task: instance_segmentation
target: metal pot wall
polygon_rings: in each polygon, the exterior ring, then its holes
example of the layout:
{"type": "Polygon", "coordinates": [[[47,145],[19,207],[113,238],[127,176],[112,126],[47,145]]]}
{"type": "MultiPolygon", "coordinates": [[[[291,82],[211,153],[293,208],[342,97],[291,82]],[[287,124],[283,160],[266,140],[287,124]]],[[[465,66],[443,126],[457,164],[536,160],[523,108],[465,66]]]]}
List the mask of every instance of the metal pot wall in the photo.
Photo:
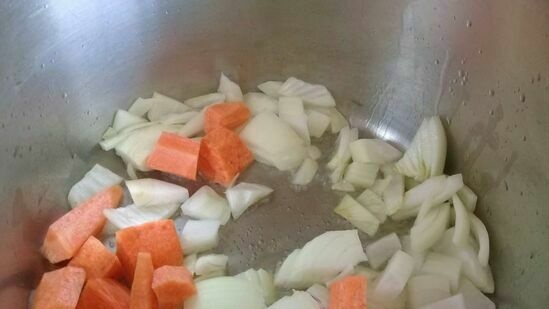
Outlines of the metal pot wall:
{"type": "MultiPolygon", "coordinates": [[[[549,308],[549,243],[549,134],[549,1],[537,0],[445,0],[387,1],[364,0],[270,1],[136,1],[4,0],[0,5],[0,296],[1,308],[23,308],[43,271],[49,268],[38,252],[46,226],[67,209],[66,192],[96,161],[123,173],[122,167],[112,154],[100,152],[96,144],[117,108],[126,108],[138,96],[148,96],[155,90],[183,99],[215,89],[219,73],[223,70],[249,91],[259,82],[292,76],[327,85],[356,127],[406,147],[423,117],[439,113],[445,119],[449,140],[447,172],[463,171],[466,182],[479,194],[478,215],[485,221],[491,236],[491,260],[496,282],[495,299],[499,308],[549,308]]],[[[264,207],[223,230],[223,250],[232,256],[230,269],[237,272],[249,266],[272,266],[287,252],[328,228],[345,226],[330,213],[338,198],[318,184],[299,195],[284,185],[286,177],[258,164],[244,177],[278,186],[272,207],[264,207]]]]}

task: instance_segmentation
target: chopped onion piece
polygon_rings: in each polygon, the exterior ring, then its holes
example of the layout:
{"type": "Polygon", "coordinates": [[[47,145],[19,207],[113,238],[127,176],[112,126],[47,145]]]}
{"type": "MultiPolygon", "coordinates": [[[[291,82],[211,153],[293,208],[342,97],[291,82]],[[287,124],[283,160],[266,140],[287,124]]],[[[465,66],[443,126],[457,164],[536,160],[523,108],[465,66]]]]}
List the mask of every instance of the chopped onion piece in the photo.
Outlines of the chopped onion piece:
{"type": "MultiPolygon", "coordinates": [[[[479,249],[478,258],[481,265],[485,267],[488,265],[489,259],[489,249],[490,247],[489,242],[489,238],[487,230],[485,226],[481,220],[473,214],[469,214],[471,224],[471,228],[479,244],[479,249]]],[[[457,230],[457,225],[456,228],[457,230]]]]}
{"type": "Polygon", "coordinates": [[[297,97],[280,97],[278,103],[278,110],[280,119],[284,121],[290,125],[293,129],[306,143],[308,146],[310,143],[310,136],[308,127],[307,122],[307,116],[304,111],[303,103],[301,99],[297,97]]]}
{"type": "Polygon", "coordinates": [[[465,305],[465,303],[464,298],[462,294],[458,294],[453,296],[452,296],[434,303],[428,305],[421,308],[422,309],[468,309],[465,305]]]}
{"type": "Polygon", "coordinates": [[[391,179],[389,183],[383,192],[382,196],[386,206],[387,215],[392,215],[398,212],[403,205],[404,187],[404,176],[400,174],[394,173],[396,174],[391,175],[391,179]]]}
{"type": "Polygon", "coordinates": [[[397,298],[402,293],[405,286],[411,276],[414,269],[414,260],[411,256],[404,252],[399,250],[390,259],[387,266],[379,278],[374,289],[375,294],[389,300],[397,298]]]}
{"type": "Polygon", "coordinates": [[[263,297],[260,290],[249,281],[233,277],[218,277],[201,281],[196,284],[197,293],[184,301],[184,309],[266,309],[263,297]]]}
{"type": "Polygon", "coordinates": [[[457,290],[459,284],[460,274],[462,264],[460,260],[456,258],[448,256],[435,253],[429,253],[426,257],[423,265],[421,271],[422,274],[440,275],[445,277],[449,280],[452,291],[457,290]]]}
{"type": "Polygon", "coordinates": [[[331,108],[329,112],[329,114],[331,121],[331,132],[335,134],[336,133],[340,132],[340,130],[347,126],[349,126],[349,124],[345,116],[344,116],[335,108],[331,108]]]}
{"type": "Polygon", "coordinates": [[[338,206],[334,210],[335,213],[343,217],[360,230],[372,236],[376,233],[380,225],[380,221],[368,210],[365,207],[348,195],[345,195],[338,206]]]}
{"type": "Polygon", "coordinates": [[[346,169],[343,180],[352,184],[356,187],[361,187],[363,188],[372,186],[376,179],[378,174],[379,166],[375,164],[364,163],[352,162],[346,169]]]}
{"type": "Polygon", "coordinates": [[[127,163],[126,166],[126,172],[130,180],[135,180],[139,178],[137,174],[137,172],[135,168],[131,163],[127,163]]]}
{"type": "Polygon", "coordinates": [[[193,194],[190,198],[185,201],[181,207],[182,213],[185,215],[195,219],[211,219],[219,221],[223,225],[227,223],[230,217],[231,213],[228,201],[224,198],[218,195],[213,189],[208,186],[203,186],[193,194]]]}
{"type": "Polygon", "coordinates": [[[174,203],[175,204],[157,205],[148,205],[142,206],[134,205],[130,205],[113,209],[105,209],[103,213],[109,222],[114,225],[117,229],[121,229],[163,219],[167,219],[173,216],[180,204],[174,203]]]}
{"type": "Polygon", "coordinates": [[[425,253],[423,252],[418,252],[413,250],[411,244],[411,240],[410,235],[404,235],[400,237],[401,247],[402,245],[402,251],[406,252],[407,253],[414,258],[415,264],[415,268],[414,273],[419,273],[424,262],[425,258],[425,253]]]}
{"type": "Polygon", "coordinates": [[[304,142],[287,123],[283,121],[273,113],[268,112],[264,112],[251,119],[241,132],[240,136],[254,155],[255,159],[263,163],[274,166],[278,169],[283,171],[295,169],[300,165],[307,154],[307,150],[304,142]]]}
{"type": "Polygon", "coordinates": [[[312,159],[308,158],[305,158],[301,165],[292,178],[292,183],[296,185],[306,185],[310,183],[313,179],[319,168],[318,163],[312,159]]]}
{"type": "Polygon", "coordinates": [[[309,293],[301,291],[294,291],[291,296],[286,296],[280,299],[270,306],[269,305],[268,309],[320,309],[320,305],[309,293]]]}
{"type": "Polygon", "coordinates": [[[166,114],[162,116],[159,120],[160,123],[169,125],[178,124],[185,124],[187,123],[192,119],[194,118],[200,113],[196,111],[186,111],[188,112],[180,113],[176,113],[166,114]]]}
{"type": "Polygon", "coordinates": [[[275,275],[275,285],[287,288],[305,288],[317,283],[324,283],[335,277],[339,274],[346,268],[350,266],[355,266],[366,259],[358,234],[358,230],[345,230],[343,231],[332,231],[326,232],[310,241],[301,249],[294,250],[286,259],[278,270],[275,275]]]}
{"type": "Polygon", "coordinates": [[[399,239],[396,233],[391,233],[366,246],[365,250],[370,266],[375,269],[378,269],[398,251],[401,250],[401,244],[399,239]]]}
{"type": "Polygon", "coordinates": [[[228,188],[225,193],[234,219],[238,218],[251,206],[269,195],[273,192],[273,189],[263,185],[259,184],[255,184],[242,182],[233,187],[228,188]]]}
{"type": "Polygon", "coordinates": [[[375,270],[368,267],[357,265],[354,269],[354,273],[357,275],[361,275],[366,277],[368,281],[373,282],[377,279],[380,273],[380,272],[375,270]]]}
{"type": "Polygon", "coordinates": [[[427,118],[423,121],[404,156],[395,164],[398,171],[406,176],[412,177],[418,180],[422,181],[430,177],[442,175],[445,163],[447,142],[445,132],[439,117],[435,117],[427,118]]]}
{"type": "Polygon", "coordinates": [[[480,264],[476,250],[473,247],[473,241],[471,238],[465,247],[458,247],[454,245],[452,239],[454,232],[454,228],[450,228],[445,232],[443,237],[434,248],[435,251],[448,255],[460,260],[462,264],[462,274],[466,277],[479,289],[486,293],[494,293],[494,283],[491,271],[489,265],[483,266],[480,264]]]}
{"type": "Polygon", "coordinates": [[[311,136],[318,138],[322,137],[322,136],[330,124],[332,119],[330,117],[319,112],[314,110],[306,110],[307,118],[307,125],[311,136]]]}
{"type": "Polygon", "coordinates": [[[115,146],[116,153],[127,163],[130,163],[141,171],[148,171],[149,169],[146,164],[146,160],[153,150],[156,143],[162,132],[176,132],[179,128],[178,126],[170,125],[156,125],[154,126],[146,127],[132,132],[128,137],[115,146]]]}
{"type": "Polygon", "coordinates": [[[196,260],[195,267],[195,271],[196,275],[202,276],[206,276],[210,275],[215,274],[215,276],[222,276],[225,274],[228,260],[228,256],[221,254],[211,254],[207,255],[201,256],[196,260]]]}
{"type": "Polygon", "coordinates": [[[138,97],[132,104],[128,110],[128,112],[129,112],[139,117],[142,117],[146,115],[152,106],[154,102],[149,99],[145,99],[138,97]]]}
{"type": "Polygon", "coordinates": [[[122,178],[108,169],[96,163],[84,176],[83,178],[73,185],[68,194],[68,201],[72,208],[76,207],[81,203],[87,200],[97,193],[102,191],[107,188],[120,183],[124,180],[122,178]]]}
{"type": "Polygon", "coordinates": [[[424,306],[447,298],[451,296],[450,287],[450,281],[445,277],[437,275],[420,275],[411,278],[407,284],[408,302],[410,309],[418,309],[424,306]]]}
{"type": "Polygon", "coordinates": [[[406,291],[401,292],[398,296],[392,299],[389,299],[383,296],[379,295],[375,292],[375,284],[367,284],[367,309],[406,309],[406,291]]]}
{"type": "MultiPolygon", "coordinates": [[[[184,259],[184,265],[187,270],[193,275],[195,274],[196,263],[197,259],[197,254],[193,254],[186,256],[184,259]]],[[[186,248],[185,249],[186,251],[186,248]]]]}
{"type": "Polygon", "coordinates": [[[117,111],[115,115],[113,123],[112,128],[117,132],[132,125],[143,123],[147,122],[147,120],[124,110],[117,110],[117,111]]]}
{"type": "Polygon", "coordinates": [[[276,289],[274,283],[274,279],[272,274],[262,269],[257,270],[253,269],[248,269],[248,270],[235,276],[237,278],[246,280],[250,282],[261,289],[264,298],[267,305],[271,304],[275,301],[277,296],[276,289]]]}
{"type": "Polygon", "coordinates": [[[307,104],[324,107],[333,107],[337,104],[331,94],[325,86],[312,84],[303,81],[293,77],[289,77],[284,83],[279,90],[279,93],[283,96],[295,96],[299,97],[307,104]]]}
{"type": "Polygon", "coordinates": [[[333,170],[340,166],[345,165],[351,158],[351,156],[349,148],[349,144],[354,141],[358,139],[358,131],[356,128],[352,129],[345,127],[340,131],[337,142],[337,147],[332,159],[328,162],[327,166],[333,170]]]}
{"type": "Polygon", "coordinates": [[[477,200],[478,198],[474,191],[466,185],[464,185],[461,190],[458,191],[457,194],[464,205],[467,209],[468,211],[473,212],[475,211],[476,207],[477,200]]]}
{"type": "Polygon", "coordinates": [[[278,98],[280,95],[280,88],[282,87],[283,83],[284,82],[276,81],[268,81],[258,85],[257,88],[267,95],[274,98],[278,98]]]}
{"type": "Polygon", "coordinates": [[[405,179],[405,187],[406,191],[410,190],[417,186],[421,183],[413,178],[406,176],[405,179]]]}
{"type": "Polygon", "coordinates": [[[188,220],[183,229],[180,236],[181,243],[184,249],[185,254],[189,255],[190,254],[197,253],[209,250],[217,246],[218,240],[218,232],[220,225],[218,221],[214,220],[188,220]]]}
{"type": "Polygon", "coordinates": [[[353,142],[349,145],[352,158],[353,162],[368,163],[372,163],[381,165],[395,162],[403,155],[400,151],[384,141],[377,139],[360,139],[353,142]]]}
{"type": "Polygon", "coordinates": [[[307,150],[308,156],[313,160],[318,160],[321,156],[322,154],[320,150],[317,146],[312,145],[307,148],[307,150]]]}
{"type": "Polygon", "coordinates": [[[305,291],[310,294],[319,304],[322,309],[328,309],[329,305],[330,293],[328,289],[323,285],[318,284],[314,284],[305,291]]]}
{"type": "Polygon", "coordinates": [[[169,97],[156,92],[155,92],[150,100],[154,101],[147,115],[150,121],[157,121],[161,119],[165,115],[177,113],[183,113],[189,110],[190,108],[181,102],[169,97]]]}
{"type": "Polygon", "coordinates": [[[335,277],[325,282],[326,287],[330,287],[333,283],[338,281],[348,276],[353,274],[354,272],[355,267],[350,265],[345,268],[335,277]]]}
{"type": "Polygon", "coordinates": [[[145,122],[146,123],[139,123],[131,125],[117,132],[111,128],[105,132],[103,136],[103,140],[99,144],[103,150],[108,151],[113,149],[131,135],[134,131],[145,128],[154,126],[159,123],[145,122]]]}
{"type": "MultiPolygon", "coordinates": [[[[335,168],[329,176],[331,183],[335,184],[343,181],[344,172],[345,172],[347,165],[346,163],[335,168]]],[[[353,190],[354,192],[354,187],[353,190]]]]}
{"type": "Polygon", "coordinates": [[[272,97],[269,96],[262,93],[251,92],[244,95],[243,99],[253,115],[256,115],[262,112],[267,111],[274,113],[278,113],[278,101],[272,97]]]}
{"type": "Polygon", "coordinates": [[[429,200],[435,205],[439,205],[448,200],[463,187],[462,174],[456,174],[448,177],[444,175],[432,177],[421,184],[406,192],[404,196],[403,207],[391,217],[395,220],[402,220],[410,218],[417,215],[422,204],[429,200]]]}
{"type": "Polygon", "coordinates": [[[139,206],[152,205],[160,205],[177,203],[181,203],[187,200],[189,196],[188,190],[186,188],[167,182],[150,178],[143,178],[145,179],[130,180],[125,182],[126,185],[135,204],[139,206]]]}
{"type": "Polygon", "coordinates": [[[453,240],[454,244],[461,247],[465,245],[469,239],[470,227],[470,221],[469,217],[468,212],[464,205],[458,196],[459,195],[454,195],[452,199],[454,208],[455,216],[455,227],[454,231],[453,240]]]}
{"type": "Polygon", "coordinates": [[[243,95],[241,89],[239,85],[232,81],[223,73],[221,73],[218,90],[216,91],[219,93],[225,94],[225,100],[228,102],[233,102],[242,101],[243,99],[243,95]]]}
{"type": "Polygon", "coordinates": [[[495,309],[496,305],[470,282],[468,279],[462,278],[460,282],[460,286],[458,292],[463,295],[465,303],[467,309],[469,308],[480,309],[495,309]]]}
{"type": "Polygon", "coordinates": [[[379,196],[382,196],[384,192],[391,182],[393,176],[391,175],[386,176],[388,177],[382,178],[378,178],[371,187],[370,189],[379,196]]]}
{"type": "Polygon", "coordinates": [[[386,207],[381,197],[371,190],[367,189],[361,193],[356,199],[357,201],[365,207],[382,223],[387,219],[386,211],[386,207]]]}
{"type": "Polygon", "coordinates": [[[412,247],[414,251],[421,252],[427,251],[430,248],[437,243],[437,242],[443,235],[448,226],[450,219],[450,207],[447,203],[431,210],[421,221],[416,220],[416,222],[412,228],[410,234],[412,247]]]}
{"type": "Polygon", "coordinates": [[[342,181],[332,184],[331,189],[335,191],[348,192],[354,192],[355,190],[354,186],[351,184],[344,181],[342,181]]]}
{"type": "Polygon", "coordinates": [[[206,106],[197,114],[186,123],[185,124],[178,132],[178,134],[188,137],[193,137],[199,134],[204,131],[204,116],[206,111],[209,106],[206,106]]]}
{"type": "Polygon", "coordinates": [[[184,104],[192,108],[199,109],[201,109],[209,105],[216,103],[220,103],[225,101],[225,94],[221,93],[211,93],[209,94],[208,94],[184,100],[184,104]]]}

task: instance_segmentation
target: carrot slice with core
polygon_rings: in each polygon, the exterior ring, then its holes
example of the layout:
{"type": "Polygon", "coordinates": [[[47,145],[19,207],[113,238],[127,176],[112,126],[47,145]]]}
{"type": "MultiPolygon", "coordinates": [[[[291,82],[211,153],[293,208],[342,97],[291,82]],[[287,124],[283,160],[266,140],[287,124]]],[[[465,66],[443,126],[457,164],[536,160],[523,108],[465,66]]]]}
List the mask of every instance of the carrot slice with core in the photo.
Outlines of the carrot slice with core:
{"type": "Polygon", "coordinates": [[[120,186],[116,185],[96,194],[89,199],[67,213],[50,225],[41,249],[43,255],[52,263],[57,263],[72,258],[88,238],[93,235],[97,235],[102,229],[106,221],[103,210],[110,208],[116,208],[122,199],[123,191],[120,186]]]}
{"type": "Polygon", "coordinates": [[[147,252],[139,252],[137,258],[136,266],[134,274],[134,280],[131,288],[130,297],[130,309],[153,309],[157,307],[156,297],[152,289],[152,284],[154,268],[153,266],[151,254],[147,252]]]}
{"type": "Polygon", "coordinates": [[[329,309],[366,309],[366,278],[363,276],[349,276],[333,283],[330,287],[330,296],[329,309]]]}
{"type": "Polygon", "coordinates": [[[72,309],[76,308],[82,288],[86,278],[85,270],[77,267],[67,266],[44,274],[36,290],[32,309],[72,309]]]}
{"type": "Polygon", "coordinates": [[[125,274],[131,283],[133,280],[133,276],[137,260],[137,256],[139,252],[150,252],[154,267],[157,268],[166,265],[181,265],[183,261],[183,251],[173,220],[159,220],[123,229],[116,232],[117,254],[125,270],[125,274]]]}
{"type": "Polygon", "coordinates": [[[130,297],[130,293],[128,289],[120,283],[112,279],[98,278],[88,280],[80,297],[78,304],[77,309],[124,309],[129,308],[130,297]]]}
{"type": "Polygon", "coordinates": [[[157,298],[160,309],[166,309],[173,308],[183,303],[188,298],[196,293],[196,288],[193,282],[192,274],[183,266],[164,266],[155,270],[153,277],[152,288],[157,298]]]}
{"type": "Polygon", "coordinates": [[[86,271],[87,279],[96,278],[100,278],[104,277],[117,278],[121,275],[122,267],[118,257],[107,249],[98,239],[91,235],[86,242],[82,246],[73,259],[69,263],[69,265],[83,268],[86,271]]]}
{"type": "Polygon", "coordinates": [[[213,130],[220,127],[233,130],[245,123],[250,117],[251,113],[248,107],[242,102],[236,103],[225,103],[213,105],[207,108],[204,118],[204,127],[206,134],[213,130]]]}
{"type": "Polygon", "coordinates": [[[230,184],[235,177],[244,170],[247,166],[251,164],[253,160],[253,156],[248,148],[236,133],[224,128],[217,128],[208,133],[201,141],[201,146],[199,164],[199,171],[207,180],[221,184],[226,186],[230,184]]]}
{"type": "Polygon", "coordinates": [[[163,132],[157,142],[152,153],[148,156],[146,163],[149,168],[180,176],[192,180],[196,180],[200,143],[192,140],[186,137],[171,133],[163,132]]]}

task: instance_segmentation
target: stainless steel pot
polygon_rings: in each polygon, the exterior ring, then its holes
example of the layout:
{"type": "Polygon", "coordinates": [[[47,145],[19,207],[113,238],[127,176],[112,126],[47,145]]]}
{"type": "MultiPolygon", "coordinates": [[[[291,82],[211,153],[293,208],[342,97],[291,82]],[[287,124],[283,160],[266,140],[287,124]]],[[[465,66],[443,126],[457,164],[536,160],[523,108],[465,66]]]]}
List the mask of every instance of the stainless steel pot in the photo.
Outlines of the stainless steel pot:
{"type": "MultiPolygon", "coordinates": [[[[123,171],[111,154],[101,152],[95,145],[117,108],[126,108],[136,96],[147,96],[155,89],[181,99],[213,90],[221,70],[238,80],[246,90],[259,82],[293,75],[329,86],[355,126],[404,146],[409,142],[422,117],[438,113],[446,119],[449,138],[448,172],[464,171],[465,179],[481,197],[478,215],[484,219],[492,237],[491,261],[496,281],[495,299],[500,308],[549,308],[549,242],[549,158],[549,1],[540,0],[506,0],[328,1],[245,1],[135,1],[5,0],[0,3],[0,182],[0,308],[23,308],[29,293],[47,266],[38,252],[46,226],[67,208],[66,193],[71,184],[96,162],[123,171]]],[[[338,198],[318,184],[299,194],[280,184],[272,204],[251,212],[223,230],[223,250],[231,255],[231,271],[239,271],[250,265],[271,267],[289,249],[294,248],[328,228],[346,226],[330,213],[338,198]]],[[[286,177],[258,164],[245,178],[275,184],[286,183],[286,177]]]]}

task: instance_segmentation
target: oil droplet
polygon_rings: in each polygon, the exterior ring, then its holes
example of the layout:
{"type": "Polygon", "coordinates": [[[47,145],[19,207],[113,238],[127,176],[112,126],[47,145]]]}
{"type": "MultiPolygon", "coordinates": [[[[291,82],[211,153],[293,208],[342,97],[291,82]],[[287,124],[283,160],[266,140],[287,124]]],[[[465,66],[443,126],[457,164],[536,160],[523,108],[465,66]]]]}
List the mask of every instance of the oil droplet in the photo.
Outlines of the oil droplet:
{"type": "Polygon", "coordinates": [[[464,100],[460,103],[462,103],[462,106],[466,106],[467,104],[468,103],[464,100]]]}
{"type": "Polygon", "coordinates": [[[438,65],[440,62],[437,58],[435,61],[435,65],[436,63],[438,65]]]}
{"type": "Polygon", "coordinates": [[[537,76],[537,80],[538,82],[541,81],[541,73],[538,73],[537,76]]]}
{"type": "Polygon", "coordinates": [[[64,94],[63,92],[63,98],[65,98],[65,100],[68,96],[69,95],[65,92],[64,94]]]}
{"type": "Polygon", "coordinates": [[[524,94],[521,94],[520,96],[520,100],[523,104],[526,100],[526,98],[524,94]]]}
{"type": "Polygon", "coordinates": [[[469,19],[466,23],[466,25],[469,29],[472,25],[472,23],[469,19]]]}
{"type": "Polygon", "coordinates": [[[458,76],[461,78],[465,77],[464,76],[464,72],[462,70],[458,70],[458,76]]]}
{"type": "Polygon", "coordinates": [[[454,90],[453,87],[449,87],[449,91],[451,94],[454,90]]]}
{"type": "Polygon", "coordinates": [[[482,48],[481,50],[480,48],[478,51],[478,54],[482,54],[483,52],[482,48]]]}
{"type": "Polygon", "coordinates": [[[493,111],[495,110],[490,110],[489,114],[491,115],[489,116],[493,116],[495,112],[493,111]]]}
{"type": "Polygon", "coordinates": [[[495,93],[494,89],[490,89],[488,92],[488,93],[490,96],[494,96],[495,94],[495,93]]]}
{"type": "Polygon", "coordinates": [[[527,139],[527,137],[526,136],[522,136],[522,141],[526,141],[527,139]]]}
{"type": "Polygon", "coordinates": [[[462,58],[461,63],[463,66],[466,62],[466,58],[462,58]]]}
{"type": "Polygon", "coordinates": [[[45,68],[45,64],[43,63],[39,66],[43,69],[45,68]]]}

